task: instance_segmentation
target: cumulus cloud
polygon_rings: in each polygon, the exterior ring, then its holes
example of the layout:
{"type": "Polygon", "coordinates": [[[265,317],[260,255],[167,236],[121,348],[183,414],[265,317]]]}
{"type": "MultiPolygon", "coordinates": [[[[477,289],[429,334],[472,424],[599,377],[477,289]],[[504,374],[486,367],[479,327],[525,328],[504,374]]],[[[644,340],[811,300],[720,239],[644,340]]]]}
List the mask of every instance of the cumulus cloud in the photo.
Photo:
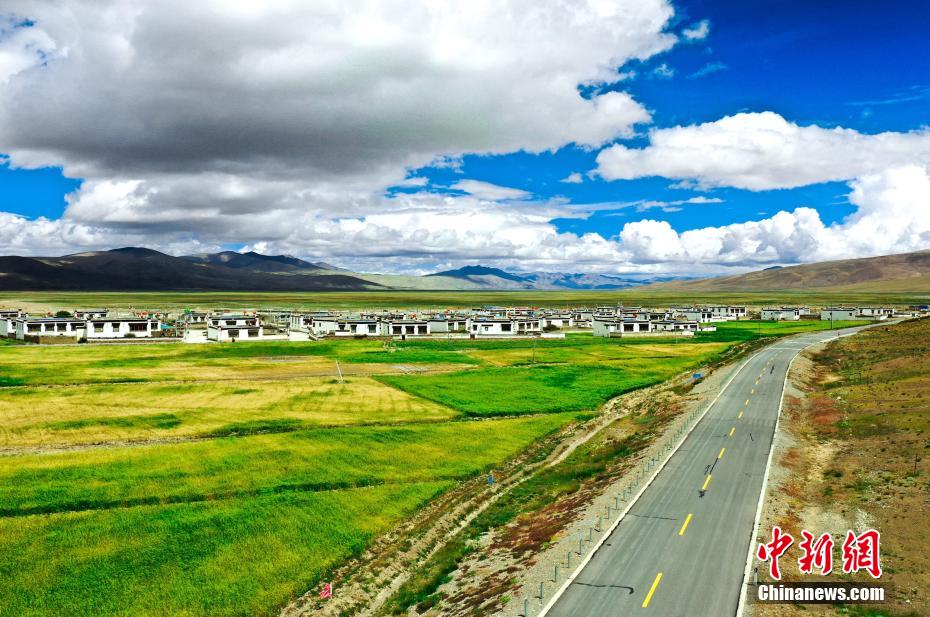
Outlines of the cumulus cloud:
{"type": "Polygon", "coordinates": [[[619,235],[623,248],[630,252],[630,260],[651,263],[698,263],[721,266],[753,266],[796,263],[906,252],[930,247],[930,176],[924,166],[909,165],[867,175],[853,182],[850,200],[858,209],[843,221],[832,225],[825,225],[815,209],[802,207],[790,212],[782,211],[767,219],[718,227],[708,227],[677,233],[666,221],[644,220],[626,224],[619,235]]]}
{"type": "Polygon", "coordinates": [[[706,39],[710,31],[710,20],[705,19],[696,23],[689,27],[682,30],[682,34],[685,39],[688,40],[694,41],[706,39]]]}
{"type": "MultiPolygon", "coordinates": [[[[327,257],[340,252],[338,235],[350,225],[389,229],[383,217],[398,216],[398,203],[383,196],[391,186],[425,187],[425,180],[409,177],[409,170],[432,165],[460,170],[462,155],[549,151],[570,144],[593,148],[634,133],[636,125],[651,120],[648,111],[627,93],[596,88],[626,79],[618,70],[631,60],[645,60],[674,46],[677,36],[663,31],[674,13],[669,0],[574,0],[558,3],[511,0],[500,2],[437,3],[418,0],[343,2],[212,0],[194,3],[173,0],[145,3],[123,0],[7,0],[0,26],[0,149],[12,167],[62,166],[66,175],[86,180],[70,197],[62,220],[29,222],[13,217],[24,236],[13,245],[29,253],[60,252],[30,234],[51,224],[62,248],[129,243],[140,237],[159,247],[177,246],[179,236],[212,244],[265,242],[268,247],[304,235],[310,243],[297,253],[327,249],[327,257]],[[595,86],[593,96],[581,97],[578,86],[595,86]]],[[[445,222],[419,217],[427,226],[404,236],[406,245],[436,246],[445,222]]],[[[523,199],[523,193],[465,183],[473,197],[523,199]]],[[[460,236],[465,251],[471,236],[460,236]]]]}
{"type": "Polygon", "coordinates": [[[675,69],[671,67],[666,63],[662,63],[653,69],[650,73],[651,76],[658,79],[668,79],[672,78],[675,74],[675,69]]]}
{"type": "Polygon", "coordinates": [[[582,174],[578,172],[572,172],[567,176],[559,181],[563,183],[576,184],[582,184],[583,180],[582,174]]]}
{"type": "Polygon", "coordinates": [[[491,183],[469,179],[458,181],[450,189],[461,191],[482,199],[494,201],[522,200],[531,197],[531,193],[524,190],[496,185],[491,183]]]}
{"type": "Polygon", "coordinates": [[[738,114],[703,124],[651,130],[649,136],[650,144],[643,148],[631,148],[618,144],[602,150],[597,159],[597,172],[607,180],[630,179],[651,176],[659,176],[696,182],[696,186],[704,188],[726,186],[755,190],[790,188],[830,181],[844,181],[914,162],[930,163],[930,130],[868,134],[845,128],[823,128],[815,125],[803,126],[790,122],[772,112],[738,114]]]}

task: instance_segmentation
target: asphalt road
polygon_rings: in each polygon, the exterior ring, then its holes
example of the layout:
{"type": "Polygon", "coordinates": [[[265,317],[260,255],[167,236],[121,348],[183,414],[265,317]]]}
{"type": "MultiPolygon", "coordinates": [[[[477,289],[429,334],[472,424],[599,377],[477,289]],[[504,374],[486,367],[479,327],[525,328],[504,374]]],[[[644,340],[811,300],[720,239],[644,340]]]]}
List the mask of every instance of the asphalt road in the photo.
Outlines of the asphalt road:
{"type": "Polygon", "coordinates": [[[546,615],[550,617],[590,617],[634,615],[653,617],[728,617],[736,613],[747,556],[789,362],[802,348],[853,330],[836,330],[783,339],[759,352],[746,363],[591,560],[546,615]]]}

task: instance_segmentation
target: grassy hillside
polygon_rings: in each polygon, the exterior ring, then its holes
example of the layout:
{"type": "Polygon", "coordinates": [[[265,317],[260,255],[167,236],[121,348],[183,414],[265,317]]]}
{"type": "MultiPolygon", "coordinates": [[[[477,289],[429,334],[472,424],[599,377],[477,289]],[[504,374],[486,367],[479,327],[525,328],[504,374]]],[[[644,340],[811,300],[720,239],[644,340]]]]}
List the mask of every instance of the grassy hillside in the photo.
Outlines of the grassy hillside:
{"type": "Polygon", "coordinates": [[[911,253],[858,259],[823,262],[782,268],[767,269],[742,275],[713,278],[690,281],[674,281],[650,286],[651,290],[691,292],[752,292],[782,290],[816,290],[825,292],[896,293],[927,293],[930,288],[930,250],[911,253]]]}

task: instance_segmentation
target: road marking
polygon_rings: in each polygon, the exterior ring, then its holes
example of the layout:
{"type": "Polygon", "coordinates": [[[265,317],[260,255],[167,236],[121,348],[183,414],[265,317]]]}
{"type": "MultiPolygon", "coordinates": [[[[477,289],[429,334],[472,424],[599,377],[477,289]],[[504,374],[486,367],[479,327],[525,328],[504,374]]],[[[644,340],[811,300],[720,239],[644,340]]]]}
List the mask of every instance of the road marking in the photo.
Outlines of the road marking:
{"type": "Polygon", "coordinates": [[[730,432],[728,436],[732,437],[735,432],[735,428],[737,427],[732,427],[730,432]]]}
{"type": "Polygon", "coordinates": [[[679,536],[683,536],[692,518],[692,513],[689,513],[686,518],[678,534],[679,536]]]}
{"type": "Polygon", "coordinates": [[[655,592],[662,577],[662,572],[659,572],[656,577],[642,605],[643,608],[647,608],[649,603],[653,596],[655,592]]]}
{"type": "Polygon", "coordinates": [[[742,418],[743,414],[743,410],[742,412],[741,410],[738,416],[738,420],[740,418],[742,418]]]}
{"type": "Polygon", "coordinates": [[[720,451],[717,458],[718,460],[722,459],[722,457],[725,451],[725,447],[722,447],[720,451]]]}
{"type": "Polygon", "coordinates": [[[746,406],[748,406],[749,402],[749,398],[748,400],[747,398],[744,404],[746,406]]]}
{"type": "Polygon", "coordinates": [[[753,395],[755,391],[756,390],[752,389],[751,390],[750,394],[753,395]]]}
{"type": "Polygon", "coordinates": [[[708,474],[702,487],[701,491],[706,491],[707,488],[712,477],[712,474],[708,474]]]}

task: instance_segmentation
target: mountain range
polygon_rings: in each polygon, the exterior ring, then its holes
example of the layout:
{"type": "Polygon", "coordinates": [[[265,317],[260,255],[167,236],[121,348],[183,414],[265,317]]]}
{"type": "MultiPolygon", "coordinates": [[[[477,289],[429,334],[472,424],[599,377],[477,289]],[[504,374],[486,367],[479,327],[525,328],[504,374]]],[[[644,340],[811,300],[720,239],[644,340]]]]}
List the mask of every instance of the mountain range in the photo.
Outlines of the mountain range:
{"type": "Polygon", "coordinates": [[[753,291],[810,290],[912,292],[930,290],[930,250],[898,255],[826,262],[787,267],[774,267],[741,275],[691,280],[669,277],[625,276],[583,273],[515,272],[480,265],[472,265],[422,276],[356,273],[322,262],[310,262],[291,256],[229,251],[183,256],[171,256],[148,248],[126,247],[106,251],[88,252],[56,257],[0,257],[0,290],[129,291],[192,290],[253,291],[466,290],[540,290],[623,289],[647,284],[650,290],[693,292],[749,292],[753,291]]]}
{"type": "Polygon", "coordinates": [[[388,289],[442,290],[523,289],[620,289],[653,281],[592,274],[514,273],[478,265],[421,276],[355,273],[323,262],[310,262],[291,256],[229,251],[182,256],[171,256],[148,248],[126,247],[112,250],[80,253],[58,257],[0,257],[0,290],[129,291],[184,290],[269,291],[358,291],[388,289]]]}

